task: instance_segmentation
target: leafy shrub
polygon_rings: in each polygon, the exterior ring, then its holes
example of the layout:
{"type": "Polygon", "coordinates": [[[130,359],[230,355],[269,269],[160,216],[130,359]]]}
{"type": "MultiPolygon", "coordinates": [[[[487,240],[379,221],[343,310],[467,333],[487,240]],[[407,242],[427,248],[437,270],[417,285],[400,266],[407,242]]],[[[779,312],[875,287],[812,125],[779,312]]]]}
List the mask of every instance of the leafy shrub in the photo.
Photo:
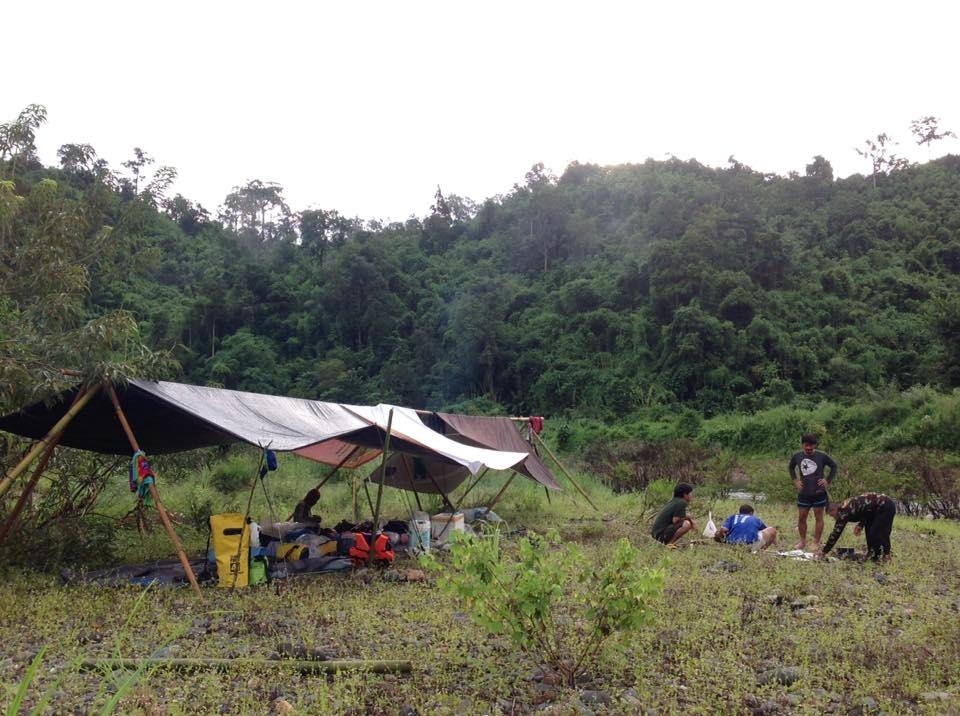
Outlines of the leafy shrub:
{"type": "Polygon", "coordinates": [[[240,490],[249,489],[251,483],[257,476],[256,467],[250,459],[243,456],[231,456],[226,460],[214,466],[210,474],[210,485],[222,494],[231,494],[240,490]]]}
{"type": "Polygon", "coordinates": [[[552,667],[570,687],[599,656],[608,639],[622,633],[626,634],[652,622],[651,602],[663,594],[665,565],[655,569],[642,569],[637,566],[639,553],[625,538],[618,541],[612,555],[599,566],[585,559],[582,552],[573,544],[560,545],[556,534],[546,537],[533,533],[519,540],[517,557],[509,559],[502,555],[499,533],[495,531],[482,536],[455,534],[451,552],[454,569],[446,573],[440,584],[445,591],[463,601],[475,622],[495,634],[502,634],[520,649],[552,667]]]}
{"type": "Polygon", "coordinates": [[[707,465],[713,454],[710,450],[688,439],[659,442],[636,440],[596,444],[584,454],[593,471],[615,492],[620,493],[644,490],[652,482],[659,480],[668,480],[675,484],[682,481],[697,485],[705,483],[708,470],[707,465]]]}
{"type": "Polygon", "coordinates": [[[37,528],[21,522],[7,538],[7,545],[17,544],[17,549],[5,549],[4,559],[6,563],[52,570],[65,565],[82,565],[97,566],[116,563],[116,542],[118,530],[118,521],[99,515],[93,514],[74,518],[63,518],[48,522],[37,528]]]}

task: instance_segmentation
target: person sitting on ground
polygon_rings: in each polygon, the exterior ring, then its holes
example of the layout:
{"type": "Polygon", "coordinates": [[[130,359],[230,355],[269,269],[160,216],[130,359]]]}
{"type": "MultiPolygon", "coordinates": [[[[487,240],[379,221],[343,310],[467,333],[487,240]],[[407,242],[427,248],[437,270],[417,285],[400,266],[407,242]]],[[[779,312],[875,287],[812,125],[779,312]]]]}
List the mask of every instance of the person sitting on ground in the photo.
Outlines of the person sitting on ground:
{"type": "Polygon", "coordinates": [[[739,509],[739,513],[728,516],[714,535],[715,541],[733,544],[739,544],[756,545],[757,550],[764,549],[776,541],[777,532],[775,527],[768,527],[761,519],[754,515],[754,508],[748,504],[742,504],[739,509]]]}
{"type": "Polygon", "coordinates": [[[677,542],[683,535],[692,530],[696,531],[696,525],[693,519],[686,514],[687,507],[693,498],[693,487],[686,483],[680,483],[674,488],[673,499],[665,505],[655,519],[651,528],[651,535],[660,542],[668,546],[675,546],[677,542]]]}
{"type": "Polygon", "coordinates": [[[833,502],[828,504],[827,513],[836,520],[834,528],[824,546],[814,554],[820,559],[828,553],[838,540],[848,522],[855,522],[854,535],[866,533],[867,556],[873,561],[888,561],[891,553],[890,537],[897,504],[893,499],[881,493],[868,492],[845,500],[841,503],[833,502]]]}
{"type": "Polygon", "coordinates": [[[319,501],[320,493],[318,489],[315,488],[308,491],[302,500],[297,503],[293,515],[293,521],[305,524],[319,525],[321,519],[319,515],[313,515],[311,511],[314,506],[319,501]]]}

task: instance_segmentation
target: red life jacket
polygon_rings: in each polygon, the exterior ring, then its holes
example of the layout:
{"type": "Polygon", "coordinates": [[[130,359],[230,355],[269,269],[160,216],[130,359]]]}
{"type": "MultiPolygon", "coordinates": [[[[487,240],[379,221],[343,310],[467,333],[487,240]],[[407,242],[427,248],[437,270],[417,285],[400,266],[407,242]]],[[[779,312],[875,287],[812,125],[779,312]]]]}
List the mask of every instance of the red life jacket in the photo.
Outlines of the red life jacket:
{"type": "MultiPolygon", "coordinates": [[[[369,542],[371,537],[370,533],[358,532],[354,533],[355,541],[354,545],[349,549],[349,556],[356,560],[363,561],[368,561],[370,554],[370,547],[369,542]]],[[[389,541],[385,534],[378,533],[374,541],[374,552],[373,557],[375,561],[381,561],[390,562],[394,560],[395,554],[390,547],[389,541]]]]}

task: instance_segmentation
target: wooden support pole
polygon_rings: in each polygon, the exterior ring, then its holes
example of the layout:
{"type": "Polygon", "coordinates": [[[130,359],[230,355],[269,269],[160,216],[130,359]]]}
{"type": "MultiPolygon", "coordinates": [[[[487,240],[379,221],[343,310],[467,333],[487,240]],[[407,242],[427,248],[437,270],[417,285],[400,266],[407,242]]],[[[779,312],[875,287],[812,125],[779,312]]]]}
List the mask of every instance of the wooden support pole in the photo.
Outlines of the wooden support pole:
{"type": "Polygon", "coordinates": [[[53,453],[57,443],[57,438],[51,440],[27,484],[24,487],[14,508],[10,513],[6,521],[0,529],[0,545],[2,545],[19,516],[29,497],[46,468],[50,458],[53,453]]]}
{"type": "Polygon", "coordinates": [[[99,386],[94,387],[79,394],[77,399],[68,411],[28,453],[0,482],[0,498],[4,495],[12,483],[30,464],[37,456],[42,451],[53,442],[54,446],[70,422],[97,393],[99,386]]]}
{"type": "Polygon", "coordinates": [[[487,511],[492,510],[493,506],[497,503],[504,493],[509,486],[518,474],[516,471],[513,471],[507,481],[486,507],[487,511]]]}
{"type": "Polygon", "coordinates": [[[224,671],[236,669],[244,670],[259,668],[279,669],[283,673],[293,670],[303,673],[326,673],[342,671],[361,671],[375,673],[389,673],[394,672],[407,673],[412,670],[411,661],[402,660],[325,660],[233,658],[156,658],[131,659],[113,658],[115,659],[84,660],[79,664],[82,670],[112,670],[171,669],[184,672],[210,669],[224,671]]]}
{"type": "MultiPolygon", "coordinates": [[[[170,538],[176,549],[178,556],[192,587],[199,597],[203,596],[197,580],[183,547],[173,528],[171,521],[163,505],[155,482],[150,482],[149,487],[150,493],[161,520],[170,538]]],[[[140,450],[137,440],[124,414],[113,386],[106,382],[106,389],[115,409],[117,417],[126,434],[134,453],[140,450]]]]}
{"type": "Polygon", "coordinates": [[[394,412],[392,407],[388,414],[388,418],[381,463],[376,505],[373,515],[373,524],[371,530],[371,538],[369,546],[368,563],[373,561],[375,551],[376,537],[379,531],[379,519],[386,468],[386,464],[388,459],[393,417],[394,412]]]}
{"type": "Polygon", "coordinates": [[[454,507],[452,511],[457,511],[461,505],[465,503],[466,498],[479,483],[481,479],[485,476],[489,468],[485,465],[481,471],[476,475],[474,480],[461,495],[457,503],[454,507]]]}
{"type": "Polygon", "coordinates": [[[589,497],[578,484],[570,475],[559,460],[541,438],[534,432],[531,433],[536,436],[537,443],[546,450],[547,454],[551,457],[557,466],[571,483],[590,505],[594,510],[599,511],[599,510],[590,499],[589,497]]]}

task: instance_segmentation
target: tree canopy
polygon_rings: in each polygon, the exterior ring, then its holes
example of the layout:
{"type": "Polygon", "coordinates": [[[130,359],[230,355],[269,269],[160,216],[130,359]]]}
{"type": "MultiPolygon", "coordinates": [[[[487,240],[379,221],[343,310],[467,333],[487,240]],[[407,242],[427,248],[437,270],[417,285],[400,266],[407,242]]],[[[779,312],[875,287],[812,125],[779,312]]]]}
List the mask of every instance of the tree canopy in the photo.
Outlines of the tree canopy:
{"type": "MultiPolygon", "coordinates": [[[[349,402],[392,402],[439,410],[482,400],[518,414],[621,416],[657,408],[691,408],[706,416],[824,398],[852,400],[865,392],[925,385],[946,391],[960,386],[960,331],[960,157],[950,156],[913,166],[892,153],[890,136],[881,134],[857,151],[870,161],[870,173],[837,180],[827,159],[813,156],[803,175],[764,175],[733,159],[722,169],[676,159],[612,166],[573,163],[558,177],[538,163],[510,193],[477,203],[436,189],[427,217],[386,225],[343,216],[334,208],[291,211],[278,184],[254,180],[227,195],[216,216],[184,196],[165,197],[176,173],[138,148],[123,166],[130,174],[115,173],[86,143],[61,146],[59,168],[40,165],[33,144],[47,111],[36,104],[0,128],[0,399],[7,408],[56,385],[60,369],[119,370],[239,389],[349,402]]],[[[911,130],[920,146],[953,134],[925,116],[911,130]]]]}

